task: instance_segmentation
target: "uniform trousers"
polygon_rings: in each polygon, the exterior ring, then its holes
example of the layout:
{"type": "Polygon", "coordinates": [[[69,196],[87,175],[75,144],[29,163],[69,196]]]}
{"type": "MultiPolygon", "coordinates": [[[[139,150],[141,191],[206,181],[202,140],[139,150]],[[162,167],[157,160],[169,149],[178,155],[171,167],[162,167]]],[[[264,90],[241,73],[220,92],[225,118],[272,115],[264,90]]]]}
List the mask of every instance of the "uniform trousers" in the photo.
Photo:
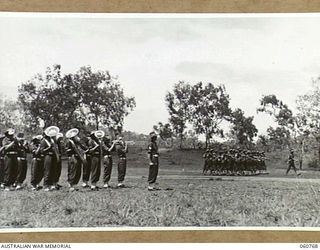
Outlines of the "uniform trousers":
{"type": "Polygon", "coordinates": [[[294,163],[289,163],[289,165],[287,169],[286,174],[288,174],[288,173],[292,168],[296,173],[297,171],[297,170],[294,163]]]}
{"type": "Polygon", "coordinates": [[[92,155],[91,158],[91,183],[94,184],[98,182],[100,178],[101,173],[100,158],[98,155],[92,155]]]}
{"type": "Polygon", "coordinates": [[[17,184],[21,184],[25,181],[27,173],[27,162],[26,158],[18,157],[17,160],[18,158],[18,162],[17,175],[16,182],[17,184]]]}
{"type": "Polygon", "coordinates": [[[56,161],[56,165],[55,163],[52,175],[53,180],[51,181],[54,183],[58,183],[61,175],[62,163],[61,156],[59,160],[60,161],[56,161]]]}
{"type": "Polygon", "coordinates": [[[82,181],[86,183],[87,182],[88,182],[90,178],[91,166],[91,156],[87,154],[85,156],[85,162],[83,164],[83,170],[82,181]]]}
{"type": "Polygon", "coordinates": [[[126,172],[127,162],[125,157],[121,157],[119,158],[118,167],[118,182],[123,182],[125,178],[126,172]]]}
{"type": "Polygon", "coordinates": [[[4,183],[4,157],[0,157],[0,184],[4,183]]]}
{"type": "Polygon", "coordinates": [[[4,182],[5,186],[9,186],[8,187],[14,184],[16,180],[17,174],[18,164],[17,155],[6,155],[4,159],[4,182]]]}
{"type": "Polygon", "coordinates": [[[159,158],[157,156],[153,156],[151,161],[153,164],[154,165],[149,165],[149,173],[148,180],[149,184],[152,184],[156,182],[158,174],[159,166],[159,158]]]}
{"type": "Polygon", "coordinates": [[[104,174],[103,179],[104,183],[108,183],[110,180],[112,171],[112,167],[113,163],[112,158],[111,156],[105,156],[104,159],[103,164],[104,162],[104,174]]]}
{"type": "Polygon", "coordinates": [[[57,161],[56,157],[54,155],[46,154],[44,158],[44,173],[43,182],[45,187],[47,187],[53,185],[53,183],[55,172],[54,172],[56,167],[57,161]]]}
{"type": "Polygon", "coordinates": [[[32,159],[31,168],[31,185],[34,187],[36,187],[41,181],[44,175],[44,162],[42,158],[34,158],[32,159]]]}
{"type": "Polygon", "coordinates": [[[80,158],[74,155],[68,157],[68,183],[71,185],[77,185],[80,179],[81,175],[82,167],[82,163],[80,158]]]}

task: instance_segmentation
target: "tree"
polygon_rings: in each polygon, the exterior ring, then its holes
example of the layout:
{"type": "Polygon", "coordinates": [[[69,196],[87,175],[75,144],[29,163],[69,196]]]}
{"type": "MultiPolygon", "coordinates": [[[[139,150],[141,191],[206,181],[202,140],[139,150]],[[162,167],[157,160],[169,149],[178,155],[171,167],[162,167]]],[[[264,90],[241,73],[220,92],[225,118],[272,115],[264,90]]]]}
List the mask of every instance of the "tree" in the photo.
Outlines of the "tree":
{"type": "Polygon", "coordinates": [[[261,100],[260,101],[260,106],[257,110],[257,112],[263,112],[268,114],[274,117],[275,121],[277,122],[279,126],[289,127],[293,127],[294,125],[294,119],[292,110],[288,108],[289,107],[285,104],[274,95],[273,94],[271,95],[263,96],[261,100]]]}
{"type": "Polygon", "coordinates": [[[158,124],[153,126],[153,129],[158,133],[160,137],[166,144],[166,146],[171,147],[173,146],[173,134],[174,134],[172,129],[171,124],[168,123],[164,124],[162,122],[158,122],[158,124]]]}
{"type": "Polygon", "coordinates": [[[74,81],[80,86],[81,92],[81,111],[89,124],[94,125],[95,129],[99,129],[99,126],[106,126],[118,133],[122,132],[124,117],[128,115],[134,108],[136,104],[134,97],[126,97],[122,88],[116,78],[111,77],[108,71],[103,71],[93,72],[90,66],[82,67],[74,76],[74,81]]]}
{"type": "Polygon", "coordinates": [[[190,118],[190,108],[189,110],[190,100],[191,88],[190,84],[181,81],[173,86],[173,91],[166,94],[165,100],[170,117],[169,116],[169,121],[172,126],[174,132],[180,140],[180,148],[182,148],[182,144],[184,139],[184,133],[187,126],[187,123],[190,118]]]}
{"type": "Polygon", "coordinates": [[[263,112],[273,117],[278,126],[276,129],[270,127],[267,131],[269,136],[270,140],[275,140],[276,143],[284,143],[290,147],[290,140],[292,132],[294,131],[295,121],[292,110],[285,104],[274,95],[271,95],[267,95],[262,97],[260,101],[260,106],[257,110],[257,112],[263,112]],[[282,135],[285,136],[283,139],[277,138],[282,135]]]}
{"type": "Polygon", "coordinates": [[[232,112],[231,121],[232,124],[230,133],[236,138],[236,143],[248,147],[252,144],[253,138],[257,136],[258,131],[256,127],[253,123],[253,116],[249,117],[244,117],[244,112],[240,109],[239,108],[232,112]]]}
{"type": "Polygon", "coordinates": [[[319,87],[320,78],[313,81],[313,89],[307,93],[302,95],[299,95],[296,101],[297,105],[298,114],[297,115],[297,120],[300,126],[300,133],[306,136],[311,135],[314,137],[318,145],[318,160],[320,163],[320,85],[319,87]]]}
{"type": "Polygon", "coordinates": [[[52,69],[48,67],[44,75],[38,74],[30,80],[25,83],[22,83],[18,90],[19,91],[19,95],[18,99],[24,111],[30,126],[39,127],[41,122],[43,122],[45,127],[52,125],[59,126],[62,130],[66,130],[71,127],[79,127],[83,121],[83,119],[77,111],[81,100],[81,94],[80,87],[72,79],[72,75],[62,75],[60,65],[54,65],[52,69]]]}
{"type": "Polygon", "coordinates": [[[134,98],[125,97],[123,90],[115,79],[111,77],[107,71],[92,72],[90,66],[80,68],[80,70],[74,74],[62,74],[60,65],[54,65],[53,68],[48,68],[44,75],[38,74],[30,80],[22,84],[19,88],[19,101],[25,113],[26,120],[30,126],[38,127],[42,121],[45,127],[51,125],[56,125],[62,130],[66,130],[72,127],[76,127],[84,129],[92,127],[97,129],[101,126],[106,126],[116,130],[122,130],[124,117],[135,107],[135,103],[134,98]]]}
{"type": "Polygon", "coordinates": [[[23,118],[22,116],[20,107],[16,101],[8,99],[6,99],[2,97],[0,100],[0,127],[1,131],[3,131],[9,128],[14,128],[18,131],[22,131],[21,132],[25,131],[26,127],[25,128],[23,118]]]}
{"type": "Polygon", "coordinates": [[[206,145],[206,149],[208,146],[213,136],[216,135],[223,137],[223,130],[220,126],[223,120],[230,121],[232,112],[229,106],[229,96],[226,92],[225,85],[220,85],[214,86],[211,82],[206,85],[200,82],[192,87],[190,101],[191,115],[189,120],[193,125],[195,131],[198,135],[203,134],[205,135],[206,145]]]}
{"type": "Polygon", "coordinates": [[[279,127],[273,128],[274,127],[269,127],[267,130],[267,132],[269,140],[273,142],[274,147],[281,147],[284,145],[289,145],[290,135],[290,131],[283,127],[279,127]]]}

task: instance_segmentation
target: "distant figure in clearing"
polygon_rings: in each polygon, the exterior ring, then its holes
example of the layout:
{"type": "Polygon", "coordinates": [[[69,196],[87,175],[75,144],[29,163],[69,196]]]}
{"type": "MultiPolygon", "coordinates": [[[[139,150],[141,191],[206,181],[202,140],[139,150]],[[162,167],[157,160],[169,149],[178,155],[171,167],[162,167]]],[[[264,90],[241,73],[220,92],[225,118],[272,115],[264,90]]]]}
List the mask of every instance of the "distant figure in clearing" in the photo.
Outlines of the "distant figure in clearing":
{"type": "Polygon", "coordinates": [[[291,148],[290,153],[288,159],[288,167],[286,172],[286,176],[290,170],[293,169],[297,176],[301,175],[299,174],[301,173],[297,173],[297,170],[295,166],[294,154],[294,150],[292,149],[291,148]]]}
{"type": "Polygon", "coordinates": [[[149,163],[149,169],[148,184],[149,182],[148,190],[151,191],[160,190],[160,188],[155,186],[158,174],[159,166],[159,154],[157,142],[157,134],[154,132],[152,132],[148,135],[150,135],[150,143],[148,147],[149,163]]]}

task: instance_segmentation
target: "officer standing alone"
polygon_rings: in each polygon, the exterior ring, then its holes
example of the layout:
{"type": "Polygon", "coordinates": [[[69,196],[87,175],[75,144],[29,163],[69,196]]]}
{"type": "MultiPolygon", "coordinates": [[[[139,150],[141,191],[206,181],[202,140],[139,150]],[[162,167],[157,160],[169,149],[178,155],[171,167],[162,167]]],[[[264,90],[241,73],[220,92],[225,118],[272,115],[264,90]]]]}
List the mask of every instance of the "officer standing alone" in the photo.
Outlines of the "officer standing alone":
{"type": "Polygon", "coordinates": [[[128,148],[127,145],[123,139],[123,137],[119,137],[118,140],[115,145],[115,149],[119,158],[118,165],[118,183],[117,187],[121,188],[125,186],[124,185],[123,183],[125,178],[127,165],[126,153],[128,152],[128,148]]]}
{"type": "Polygon", "coordinates": [[[288,159],[288,167],[286,172],[286,176],[288,174],[291,169],[293,169],[297,176],[301,175],[299,174],[301,173],[297,173],[297,170],[295,166],[294,154],[294,150],[291,149],[290,152],[288,159]]]}
{"type": "Polygon", "coordinates": [[[156,187],[155,186],[156,181],[157,179],[159,167],[159,154],[157,142],[157,136],[155,132],[151,132],[150,135],[150,143],[148,147],[149,165],[149,170],[148,181],[149,185],[148,186],[148,190],[151,191],[160,190],[160,188],[156,187]]]}

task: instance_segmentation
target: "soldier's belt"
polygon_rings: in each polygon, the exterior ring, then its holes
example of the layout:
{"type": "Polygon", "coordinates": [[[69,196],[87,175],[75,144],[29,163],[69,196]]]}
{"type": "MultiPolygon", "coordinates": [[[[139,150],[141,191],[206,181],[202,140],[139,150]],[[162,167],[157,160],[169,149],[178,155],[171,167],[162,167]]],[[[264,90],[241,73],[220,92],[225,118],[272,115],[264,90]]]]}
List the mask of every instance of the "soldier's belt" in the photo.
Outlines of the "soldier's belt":
{"type": "Polygon", "coordinates": [[[119,157],[119,159],[126,159],[126,157],[119,157]]]}
{"type": "Polygon", "coordinates": [[[112,155],[105,155],[104,157],[112,158],[112,155]]]}
{"type": "Polygon", "coordinates": [[[17,155],[18,153],[19,152],[12,151],[10,152],[6,152],[6,155],[17,155]]]}
{"type": "Polygon", "coordinates": [[[153,154],[154,157],[159,157],[159,154],[153,154]]]}
{"type": "Polygon", "coordinates": [[[35,157],[33,159],[38,161],[42,161],[44,159],[35,157]]]}
{"type": "Polygon", "coordinates": [[[18,157],[18,160],[26,160],[26,158],[22,157],[18,157]]]}
{"type": "Polygon", "coordinates": [[[76,158],[81,159],[81,157],[80,157],[76,154],[72,154],[68,157],[73,157],[74,156],[76,158]]]}
{"type": "Polygon", "coordinates": [[[44,155],[48,155],[53,156],[55,154],[51,152],[49,152],[44,155]]]}

